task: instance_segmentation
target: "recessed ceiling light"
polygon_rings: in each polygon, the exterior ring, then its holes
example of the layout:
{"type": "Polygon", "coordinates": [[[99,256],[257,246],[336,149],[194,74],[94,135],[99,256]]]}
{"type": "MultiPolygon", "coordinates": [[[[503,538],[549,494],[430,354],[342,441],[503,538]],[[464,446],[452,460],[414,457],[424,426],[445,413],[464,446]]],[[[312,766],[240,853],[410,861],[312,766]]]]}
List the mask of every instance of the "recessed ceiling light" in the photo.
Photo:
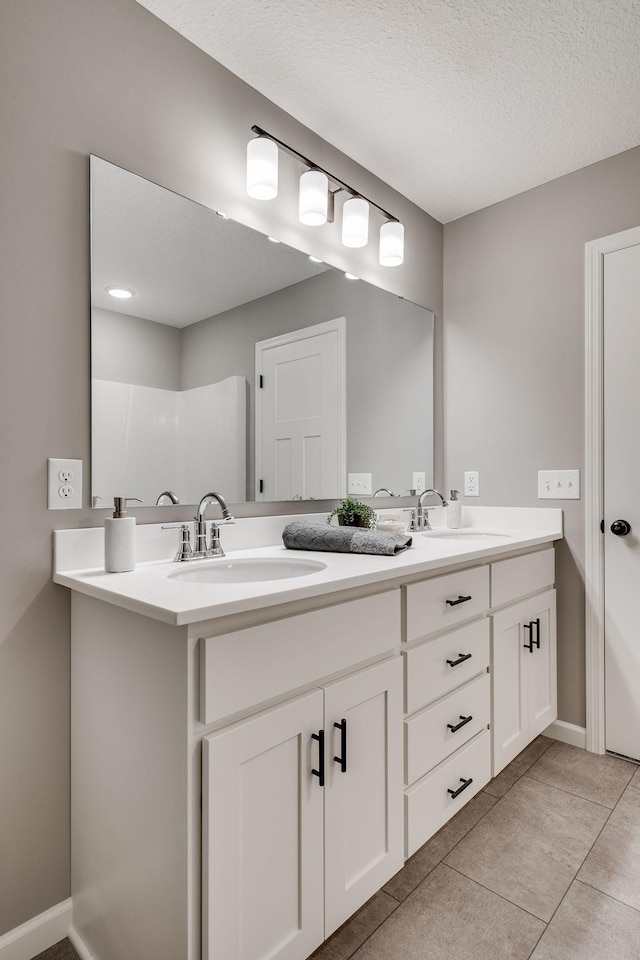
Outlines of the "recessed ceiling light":
{"type": "Polygon", "coordinates": [[[270,242],[275,243],[279,243],[281,242],[277,239],[273,237],[269,236],[268,239],[270,242]]]}
{"type": "Polygon", "coordinates": [[[105,288],[107,293],[113,297],[119,299],[127,299],[132,297],[136,292],[132,289],[121,286],[112,285],[105,288]]]}
{"type": "Polygon", "coordinates": [[[309,255],[310,262],[311,261],[315,263],[320,263],[324,262],[319,258],[311,255],[309,255]]]}
{"type": "Polygon", "coordinates": [[[348,272],[345,272],[345,277],[350,280],[356,280],[360,279],[357,276],[352,274],[348,272]]]}

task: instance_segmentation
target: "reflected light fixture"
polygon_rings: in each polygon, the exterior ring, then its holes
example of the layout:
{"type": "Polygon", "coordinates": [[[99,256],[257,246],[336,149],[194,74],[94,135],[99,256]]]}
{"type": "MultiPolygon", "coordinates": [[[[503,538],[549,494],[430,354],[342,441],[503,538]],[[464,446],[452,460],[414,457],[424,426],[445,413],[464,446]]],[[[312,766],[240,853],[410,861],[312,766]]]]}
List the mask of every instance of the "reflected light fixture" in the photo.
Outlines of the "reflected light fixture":
{"type": "Polygon", "coordinates": [[[397,218],[373,201],[359,193],[346,183],[273,135],[254,124],[251,129],[256,136],[249,141],[247,148],[247,191],[250,196],[260,199],[271,199],[278,195],[278,151],[282,150],[307,168],[300,177],[299,194],[299,219],[303,224],[315,226],[334,222],[335,195],[341,192],[349,193],[349,197],[342,206],[342,245],[352,248],[364,247],[368,243],[370,208],[377,210],[386,221],[380,229],[379,263],[383,266],[397,266],[404,262],[404,228],[397,218]]]}
{"type": "Polygon", "coordinates": [[[135,292],[133,289],[118,285],[110,285],[105,288],[106,292],[113,297],[119,299],[128,299],[132,297],[135,292]]]}
{"type": "Polygon", "coordinates": [[[404,225],[398,221],[388,221],[380,227],[379,256],[379,261],[382,266],[394,266],[401,265],[404,260],[404,225]]]}
{"type": "Polygon", "coordinates": [[[349,272],[345,272],[345,278],[346,278],[350,280],[358,280],[359,278],[355,275],[349,272]]]}
{"type": "Polygon", "coordinates": [[[248,195],[256,199],[268,200],[276,197],[278,192],[278,148],[276,143],[267,136],[260,136],[249,141],[247,145],[247,180],[246,187],[248,195]]]}
{"type": "Polygon", "coordinates": [[[318,263],[319,264],[323,262],[321,258],[316,257],[312,255],[309,255],[309,260],[314,263],[318,263]]]}

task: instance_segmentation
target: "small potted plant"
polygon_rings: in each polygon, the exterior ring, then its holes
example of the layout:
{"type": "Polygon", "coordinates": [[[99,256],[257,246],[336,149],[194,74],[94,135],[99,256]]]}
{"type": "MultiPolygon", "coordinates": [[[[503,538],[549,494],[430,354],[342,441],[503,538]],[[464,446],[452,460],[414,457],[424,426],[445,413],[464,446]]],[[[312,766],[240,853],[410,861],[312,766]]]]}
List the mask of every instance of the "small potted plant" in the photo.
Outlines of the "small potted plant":
{"type": "Polygon", "coordinates": [[[352,497],[347,497],[330,513],[327,519],[327,523],[330,523],[333,517],[337,516],[339,525],[364,527],[365,528],[371,528],[375,526],[375,512],[372,507],[364,504],[352,497]]]}

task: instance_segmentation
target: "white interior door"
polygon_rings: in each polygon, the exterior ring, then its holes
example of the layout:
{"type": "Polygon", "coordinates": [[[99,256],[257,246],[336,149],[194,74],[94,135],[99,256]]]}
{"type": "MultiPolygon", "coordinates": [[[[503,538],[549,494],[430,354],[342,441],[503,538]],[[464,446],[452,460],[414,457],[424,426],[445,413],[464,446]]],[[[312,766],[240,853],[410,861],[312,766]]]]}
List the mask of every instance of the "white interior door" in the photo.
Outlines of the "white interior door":
{"type": "Polygon", "coordinates": [[[256,499],[276,500],[337,498],[344,496],[346,483],[345,318],[338,319],[256,343],[256,499]]]}
{"type": "Polygon", "coordinates": [[[605,254],[604,261],[604,508],[605,618],[605,681],[606,749],[636,759],[640,759],[640,502],[638,491],[640,472],[640,380],[638,367],[640,356],[640,244],[605,254]],[[631,528],[629,535],[615,535],[610,526],[617,520],[627,521],[631,528]]]}

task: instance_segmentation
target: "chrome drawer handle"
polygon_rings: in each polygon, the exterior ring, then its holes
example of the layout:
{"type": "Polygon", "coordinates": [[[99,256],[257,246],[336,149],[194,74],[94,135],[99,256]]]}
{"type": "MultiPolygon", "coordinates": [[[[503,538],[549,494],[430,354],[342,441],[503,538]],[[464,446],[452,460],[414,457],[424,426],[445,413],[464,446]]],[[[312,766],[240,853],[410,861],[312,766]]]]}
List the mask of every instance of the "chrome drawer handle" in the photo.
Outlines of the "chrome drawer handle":
{"type": "Polygon", "coordinates": [[[460,722],[455,725],[447,724],[447,728],[452,732],[456,732],[461,729],[465,725],[473,720],[473,715],[466,716],[460,715],[460,722]]]}
{"type": "Polygon", "coordinates": [[[452,660],[447,659],[446,662],[449,666],[454,667],[471,658],[473,654],[469,653],[470,654],[458,654],[458,659],[452,660]]]}
{"type": "Polygon", "coordinates": [[[452,607],[463,603],[472,600],[472,595],[466,596],[461,596],[460,594],[456,600],[450,600],[448,599],[445,601],[447,605],[452,606],[452,607]]]}
{"type": "Polygon", "coordinates": [[[463,785],[456,790],[448,789],[447,791],[451,796],[453,800],[469,786],[473,783],[473,779],[469,778],[468,780],[464,780],[464,778],[460,778],[463,785]]]}

